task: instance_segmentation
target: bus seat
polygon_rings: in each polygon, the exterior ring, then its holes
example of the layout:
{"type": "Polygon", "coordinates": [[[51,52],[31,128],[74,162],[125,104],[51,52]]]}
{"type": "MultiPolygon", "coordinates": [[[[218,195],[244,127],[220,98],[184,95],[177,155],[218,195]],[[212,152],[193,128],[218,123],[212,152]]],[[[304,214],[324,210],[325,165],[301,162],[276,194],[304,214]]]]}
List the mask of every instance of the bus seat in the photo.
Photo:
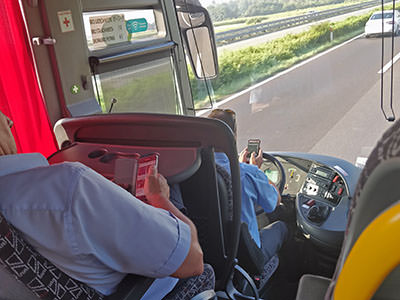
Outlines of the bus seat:
{"type": "MultiPolygon", "coordinates": [[[[338,260],[335,273],[332,280],[329,280],[329,288],[326,279],[323,284],[326,288],[325,294],[318,289],[313,288],[314,284],[323,283],[320,277],[309,275],[300,281],[299,287],[296,300],[313,299],[334,299],[335,290],[336,284],[340,278],[342,269],[345,264],[349,254],[360,237],[372,223],[376,221],[382,213],[400,199],[400,127],[400,123],[398,120],[394,125],[387,130],[372,151],[362,172],[352,201],[346,233],[340,256],[338,260]],[[319,293],[318,297],[315,293],[319,293]]],[[[400,267],[396,266],[384,280],[372,299],[398,299],[400,279],[400,267]]],[[[365,264],[370,263],[366,259],[365,264]]]]}
{"type": "Polygon", "coordinates": [[[197,227],[200,243],[203,249],[204,261],[213,267],[216,275],[216,290],[221,291],[225,290],[233,274],[239,238],[241,204],[240,181],[236,142],[231,129],[222,121],[207,118],[172,115],[141,113],[131,113],[127,114],[116,114],[98,115],[59,120],[54,128],[59,146],[65,143],[103,143],[109,145],[122,145],[143,150],[148,149],[160,149],[159,170],[166,176],[169,183],[179,184],[188,215],[193,221],[197,227]],[[228,207],[229,212],[225,212],[225,206],[221,206],[218,194],[218,177],[214,157],[214,151],[224,152],[229,159],[231,168],[232,188],[232,204],[228,207]],[[180,149],[195,149],[197,163],[192,162],[193,167],[190,172],[184,172],[186,176],[175,176],[173,181],[165,173],[171,168],[179,167],[182,160],[179,154],[180,149]],[[163,167],[163,149],[174,149],[176,153],[168,158],[168,168],[163,167]]]}
{"type": "MultiPolygon", "coordinates": [[[[241,223],[240,228],[238,252],[237,253],[238,265],[241,266],[244,272],[248,273],[248,277],[246,276],[245,284],[251,289],[252,286],[257,287],[259,294],[277,268],[279,263],[279,259],[276,255],[267,262],[263,253],[252,238],[246,223],[241,223]],[[255,279],[257,276],[258,286],[247,283],[248,278],[255,279]]],[[[231,226],[230,221],[232,213],[232,184],[230,175],[223,167],[216,165],[218,189],[218,192],[221,203],[221,209],[223,226],[227,228],[231,226]]],[[[239,293],[236,290],[235,293],[239,293]]]]}
{"type": "Polygon", "coordinates": [[[50,297],[56,299],[61,299],[63,294],[70,295],[70,298],[100,300],[106,298],[101,294],[84,284],[70,277],[57,268],[49,261],[41,255],[21,237],[20,233],[0,214],[0,261],[2,266],[1,271],[2,280],[0,282],[0,292],[5,295],[4,299],[18,300],[22,297],[27,299],[44,298],[50,297]],[[11,283],[13,278],[19,282],[11,283]],[[8,271],[9,277],[3,272],[8,271]],[[25,288],[21,289],[22,284],[25,288]]]}
{"type": "MultiPolygon", "coordinates": [[[[80,300],[139,300],[143,296],[154,280],[154,279],[136,275],[128,274],[118,286],[116,292],[109,296],[105,296],[99,293],[85,284],[73,279],[64,273],[36,251],[22,238],[17,230],[0,215],[0,300],[32,300],[45,299],[80,300]]],[[[214,290],[206,290],[192,298],[192,300],[215,300],[216,298],[214,290]]]]}
{"type": "MultiPolygon", "coordinates": [[[[259,248],[252,239],[246,223],[241,223],[240,228],[239,244],[237,256],[239,265],[243,267],[246,272],[253,276],[255,275],[259,275],[263,272],[263,268],[265,263],[265,257],[259,248]]],[[[223,224],[224,227],[229,228],[230,224],[232,205],[232,182],[229,174],[223,167],[216,165],[219,198],[221,199],[221,209],[223,224]]]]}
{"type": "Polygon", "coordinates": [[[0,299],[5,300],[35,300],[40,299],[35,295],[21,282],[17,280],[12,276],[10,272],[6,270],[3,266],[0,266],[0,299]]]}

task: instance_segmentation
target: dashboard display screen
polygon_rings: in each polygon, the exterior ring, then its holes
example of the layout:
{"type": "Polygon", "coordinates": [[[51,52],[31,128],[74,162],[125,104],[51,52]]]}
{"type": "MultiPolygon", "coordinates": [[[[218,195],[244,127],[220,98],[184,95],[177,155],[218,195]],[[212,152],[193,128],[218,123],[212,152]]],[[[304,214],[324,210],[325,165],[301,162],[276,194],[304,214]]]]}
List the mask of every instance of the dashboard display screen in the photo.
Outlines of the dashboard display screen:
{"type": "Polygon", "coordinates": [[[270,180],[275,184],[277,184],[279,179],[279,172],[276,170],[272,170],[268,169],[263,172],[267,175],[267,176],[269,180],[270,180]]]}
{"type": "Polygon", "coordinates": [[[329,174],[323,171],[319,170],[317,170],[315,174],[320,176],[323,177],[328,178],[329,176],[329,174]]]}

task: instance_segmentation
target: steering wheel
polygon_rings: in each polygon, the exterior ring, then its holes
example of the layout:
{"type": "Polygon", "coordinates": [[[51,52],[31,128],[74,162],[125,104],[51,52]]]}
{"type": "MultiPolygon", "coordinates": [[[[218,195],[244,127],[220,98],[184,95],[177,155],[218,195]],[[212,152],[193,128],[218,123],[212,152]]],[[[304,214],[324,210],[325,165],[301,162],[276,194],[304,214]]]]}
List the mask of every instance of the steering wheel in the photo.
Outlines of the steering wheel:
{"type": "Polygon", "coordinates": [[[271,162],[274,164],[278,171],[279,179],[277,186],[278,189],[280,194],[282,195],[285,185],[286,181],[286,177],[284,169],[280,161],[272,155],[267,153],[263,152],[263,159],[271,162]]]}

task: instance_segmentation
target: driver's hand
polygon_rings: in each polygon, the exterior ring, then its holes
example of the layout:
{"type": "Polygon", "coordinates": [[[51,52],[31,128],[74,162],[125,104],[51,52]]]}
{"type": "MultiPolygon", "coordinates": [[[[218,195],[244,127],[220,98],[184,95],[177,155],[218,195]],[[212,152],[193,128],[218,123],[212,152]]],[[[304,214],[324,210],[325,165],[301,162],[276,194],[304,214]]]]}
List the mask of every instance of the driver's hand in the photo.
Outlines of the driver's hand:
{"type": "Polygon", "coordinates": [[[258,155],[257,153],[257,157],[255,152],[251,153],[250,160],[249,164],[257,165],[258,168],[260,168],[263,162],[263,156],[262,154],[263,152],[260,148],[258,155]]]}
{"type": "Polygon", "coordinates": [[[164,208],[165,206],[165,202],[169,202],[170,191],[166,178],[159,174],[154,166],[151,166],[149,169],[145,179],[144,190],[145,195],[148,202],[152,206],[164,208]]]}
{"type": "Polygon", "coordinates": [[[249,151],[248,153],[247,147],[241,151],[239,155],[239,162],[246,163],[248,163],[249,162],[248,157],[249,151]]]}

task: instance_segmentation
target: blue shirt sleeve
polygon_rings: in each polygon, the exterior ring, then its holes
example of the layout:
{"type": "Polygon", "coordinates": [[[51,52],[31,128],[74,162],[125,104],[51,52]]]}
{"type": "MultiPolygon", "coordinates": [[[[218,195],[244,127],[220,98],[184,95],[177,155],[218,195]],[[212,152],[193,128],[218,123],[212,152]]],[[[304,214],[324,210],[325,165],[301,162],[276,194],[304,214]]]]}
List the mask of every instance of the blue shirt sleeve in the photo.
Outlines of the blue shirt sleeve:
{"type": "Polygon", "coordinates": [[[90,169],[83,168],[72,197],[71,210],[71,222],[73,230],[71,243],[77,255],[93,255],[110,268],[119,272],[137,274],[157,278],[168,276],[175,272],[183,262],[189,252],[190,242],[190,227],[167,211],[150,206],[135,198],[129,193],[90,169]]]}
{"type": "Polygon", "coordinates": [[[267,176],[259,169],[255,166],[251,165],[246,166],[246,171],[241,172],[242,180],[241,179],[243,192],[247,194],[250,199],[256,204],[262,207],[264,211],[268,213],[272,212],[276,208],[278,199],[278,193],[274,186],[270,184],[267,176]]]}

